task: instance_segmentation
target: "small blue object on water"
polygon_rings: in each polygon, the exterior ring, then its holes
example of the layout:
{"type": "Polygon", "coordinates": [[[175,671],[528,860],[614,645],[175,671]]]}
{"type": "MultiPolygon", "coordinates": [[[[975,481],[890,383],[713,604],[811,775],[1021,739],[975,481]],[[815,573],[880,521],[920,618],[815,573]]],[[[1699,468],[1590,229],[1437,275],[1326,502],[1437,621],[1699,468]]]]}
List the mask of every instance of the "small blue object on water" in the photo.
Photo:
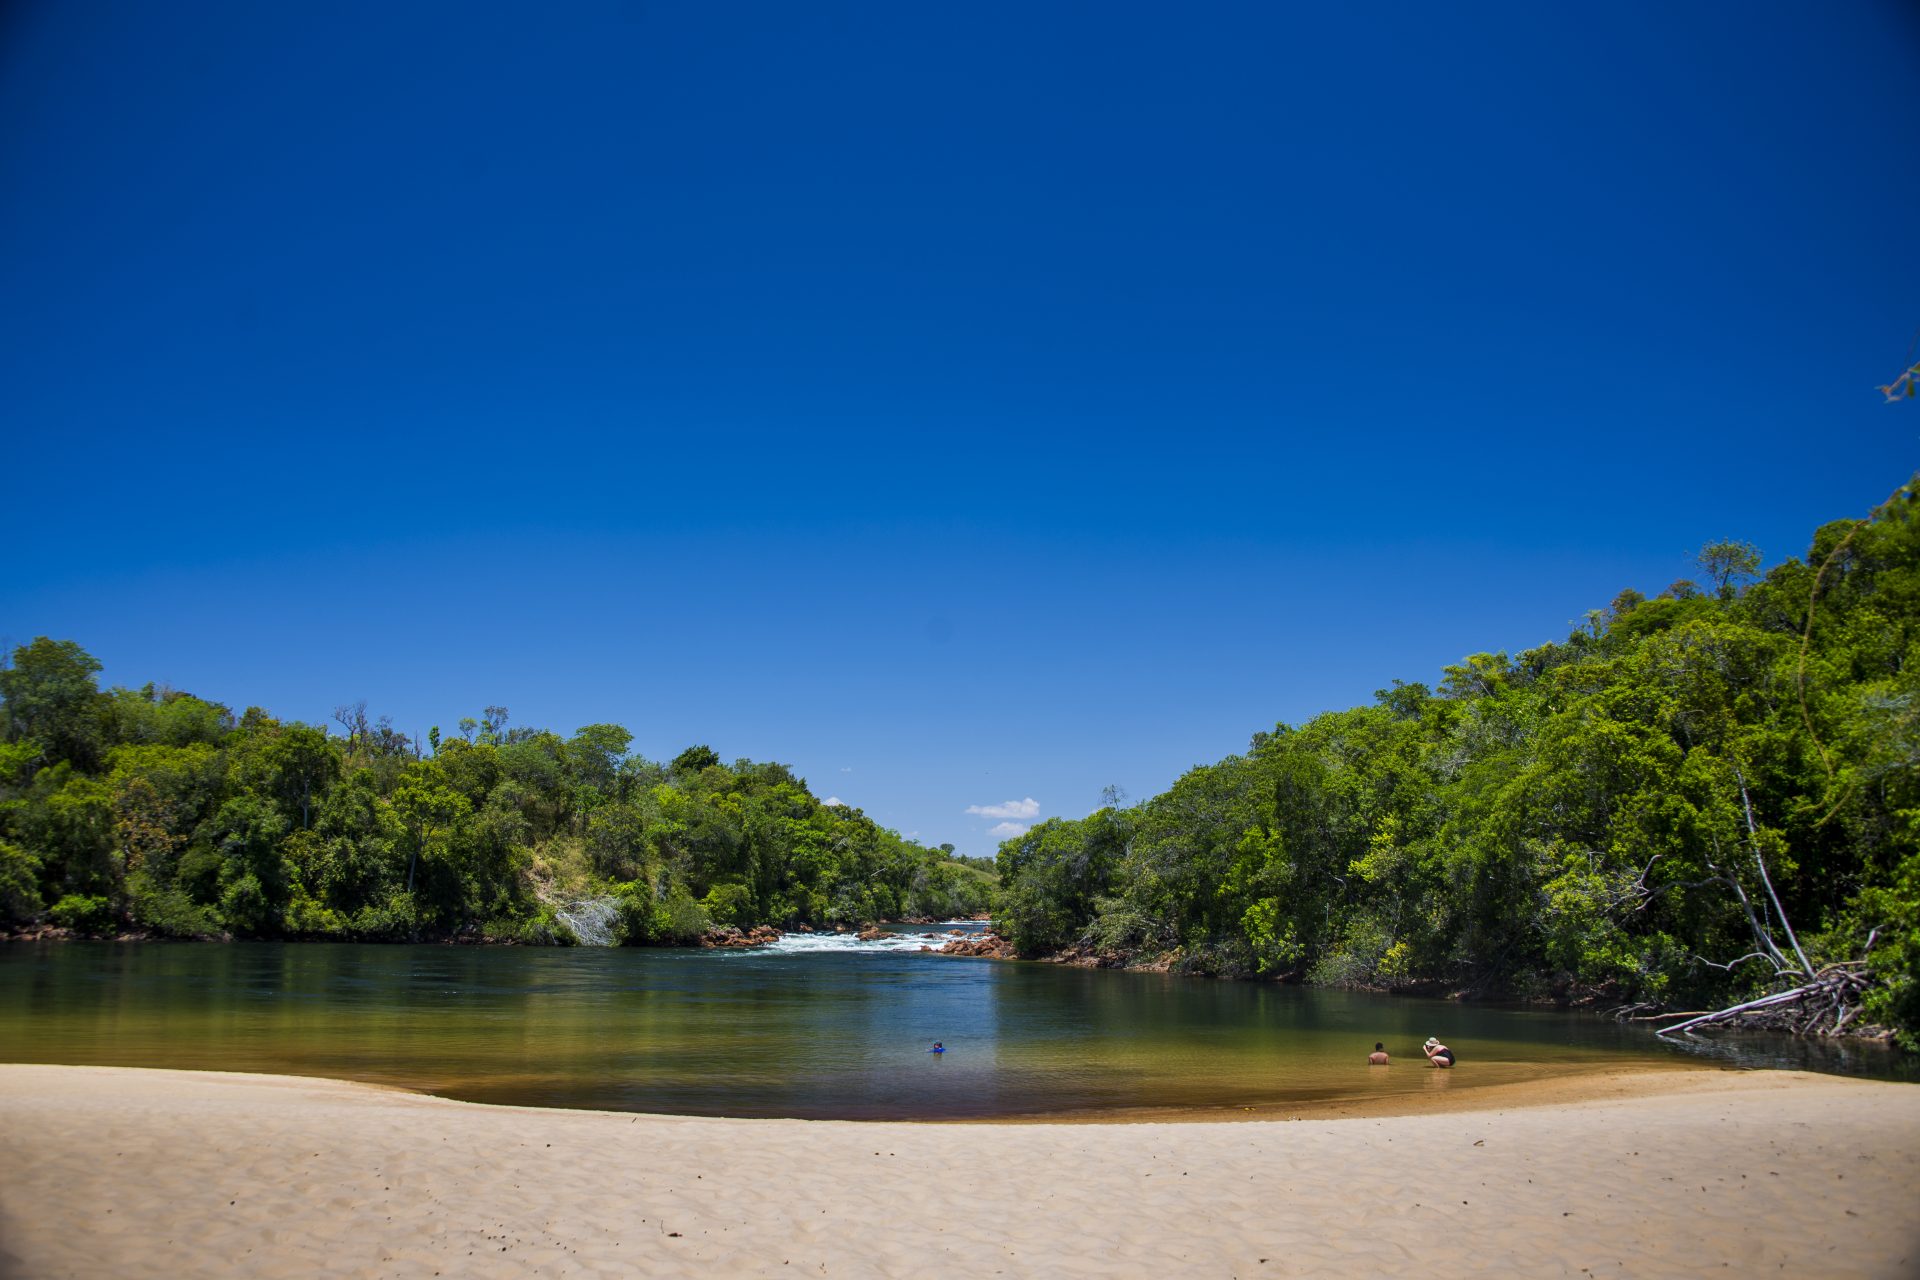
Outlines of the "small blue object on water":
{"type": "Polygon", "coordinates": [[[945,1052],[942,1042],[937,1042],[928,1052],[936,1054],[940,1054],[945,1052]]]}

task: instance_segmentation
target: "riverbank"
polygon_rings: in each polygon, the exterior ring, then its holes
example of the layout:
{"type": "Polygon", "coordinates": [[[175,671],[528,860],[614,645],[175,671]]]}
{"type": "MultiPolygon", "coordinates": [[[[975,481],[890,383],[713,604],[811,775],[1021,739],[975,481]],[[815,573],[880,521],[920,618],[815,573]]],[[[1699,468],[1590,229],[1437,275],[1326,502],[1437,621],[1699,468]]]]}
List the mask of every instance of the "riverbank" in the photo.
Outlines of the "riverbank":
{"type": "Polygon", "coordinates": [[[901,1275],[939,1269],[976,1274],[1273,1276],[1439,1269],[1461,1273],[1698,1275],[1727,1269],[1836,1276],[1906,1276],[1920,1260],[1911,1189],[1920,1178],[1920,1088],[1794,1073],[1682,1072],[1585,1078],[1605,1096],[1508,1096],[1491,1110],[1236,1124],[974,1125],[725,1120],[480,1106],[338,1081],[210,1073],[7,1065],[0,1080],[0,1275],[219,1276],[901,1275]]]}

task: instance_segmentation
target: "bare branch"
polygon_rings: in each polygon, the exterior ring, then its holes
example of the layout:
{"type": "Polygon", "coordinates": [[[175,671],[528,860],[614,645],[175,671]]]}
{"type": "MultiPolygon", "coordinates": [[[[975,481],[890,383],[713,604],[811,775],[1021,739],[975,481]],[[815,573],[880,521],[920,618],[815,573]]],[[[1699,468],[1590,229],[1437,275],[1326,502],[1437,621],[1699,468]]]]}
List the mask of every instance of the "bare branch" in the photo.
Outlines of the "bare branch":
{"type": "MultiPolygon", "coordinates": [[[[1773,963],[1774,957],[1764,952],[1753,952],[1723,964],[1712,961],[1698,955],[1691,955],[1690,958],[1701,964],[1723,971],[1729,972],[1737,966],[1749,960],[1760,959],[1773,963]]],[[[1776,963],[1776,972],[1781,971],[1776,963]]]]}
{"type": "Polygon", "coordinates": [[[1802,996],[1809,988],[1801,987],[1729,1007],[1725,1009],[1697,1017],[1689,1021],[1659,1030],[1656,1034],[1660,1036],[1675,1034],[1697,1025],[1721,1021],[1745,1012],[1791,1002],[1802,996]]]}
{"type": "Polygon", "coordinates": [[[1773,887],[1758,841],[1757,829],[1747,788],[1740,767],[1736,764],[1735,769],[1753,854],[1769,897],[1791,944],[1800,961],[1802,973],[1811,979],[1815,971],[1802,948],[1773,887]]]}
{"type": "Polygon", "coordinates": [[[1914,364],[1905,370],[1889,384],[1875,388],[1883,393],[1886,403],[1895,403],[1904,398],[1912,398],[1915,394],[1916,385],[1920,383],[1920,364],[1914,364]]]}

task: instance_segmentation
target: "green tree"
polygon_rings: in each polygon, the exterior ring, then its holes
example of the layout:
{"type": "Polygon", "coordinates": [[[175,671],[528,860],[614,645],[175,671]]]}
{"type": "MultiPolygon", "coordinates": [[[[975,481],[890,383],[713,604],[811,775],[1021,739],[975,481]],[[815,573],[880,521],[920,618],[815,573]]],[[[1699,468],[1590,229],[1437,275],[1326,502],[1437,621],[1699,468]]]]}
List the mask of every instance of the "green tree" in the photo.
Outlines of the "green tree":
{"type": "Polygon", "coordinates": [[[242,730],[230,754],[230,771],[234,783],[272,798],[292,825],[309,830],[316,806],[340,775],[343,762],[339,747],[323,730],[300,724],[285,724],[263,717],[242,730]]]}
{"type": "Polygon", "coordinates": [[[76,643],[41,637],[14,650],[10,665],[0,669],[0,698],[3,702],[7,741],[30,739],[40,744],[48,761],[68,761],[85,770],[94,767],[102,744],[104,704],[94,679],[102,665],[76,643]]]}
{"type": "Polygon", "coordinates": [[[1705,544],[1696,555],[1696,561],[1704,575],[1715,584],[1717,592],[1722,599],[1730,599],[1736,590],[1736,583],[1750,580],[1761,565],[1761,556],[1757,548],[1748,543],[1731,540],[1720,540],[1705,544]]]}
{"type": "Polygon", "coordinates": [[[284,929],[286,908],[291,894],[291,884],[281,845],[290,825],[270,799],[248,791],[227,800],[212,821],[222,863],[219,875],[219,915],[229,929],[257,936],[278,934],[284,929]]]}

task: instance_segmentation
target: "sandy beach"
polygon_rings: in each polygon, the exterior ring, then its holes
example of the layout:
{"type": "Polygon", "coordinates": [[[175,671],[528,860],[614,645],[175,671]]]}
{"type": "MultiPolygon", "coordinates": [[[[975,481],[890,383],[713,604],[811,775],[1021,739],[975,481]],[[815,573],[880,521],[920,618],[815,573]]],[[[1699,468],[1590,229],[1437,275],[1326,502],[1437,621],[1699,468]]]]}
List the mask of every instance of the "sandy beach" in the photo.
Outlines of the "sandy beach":
{"type": "Polygon", "coordinates": [[[1264,1276],[1395,1274],[1909,1276],[1920,1267],[1920,1088],[1793,1073],[1679,1072],[1585,1078],[1583,1098],[1506,1089],[1485,1109],[1217,1123],[951,1125],[703,1119],[479,1106],[345,1082],[261,1075],[0,1065],[0,1274],[8,1277],[267,1276],[1264,1276]]]}

